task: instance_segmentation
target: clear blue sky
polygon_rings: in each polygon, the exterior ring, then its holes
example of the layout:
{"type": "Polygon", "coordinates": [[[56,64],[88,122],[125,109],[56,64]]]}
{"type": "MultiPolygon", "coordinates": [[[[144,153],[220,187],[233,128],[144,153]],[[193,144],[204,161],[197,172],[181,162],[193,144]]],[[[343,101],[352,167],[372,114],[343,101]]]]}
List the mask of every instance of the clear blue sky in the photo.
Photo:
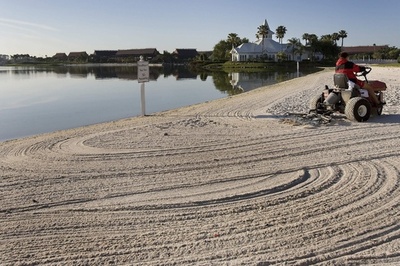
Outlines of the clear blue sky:
{"type": "Polygon", "coordinates": [[[400,48],[400,0],[239,0],[0,0],[0,54],[9,54],[26,53],[35,56],[52,56],[58,52],[86,51],[90,54],[95,50],[127,49],[136,48],[157,48],[161,53],[165,50],[172,52],[177,48],[195,48],[199,51],[212,50],[215,44],[226,38],[229,33],[237,33],[241,38],[245,37],[253,41],[258,28],[266,18],[272,31],[282,24],[288,29],[283,42],[293,37],[301,38],[304,33],[315,34],[319,36],[343,30],[347,31],[348,36],[344,41],[344,46],[369,45],[388,45],[400,48]]]}

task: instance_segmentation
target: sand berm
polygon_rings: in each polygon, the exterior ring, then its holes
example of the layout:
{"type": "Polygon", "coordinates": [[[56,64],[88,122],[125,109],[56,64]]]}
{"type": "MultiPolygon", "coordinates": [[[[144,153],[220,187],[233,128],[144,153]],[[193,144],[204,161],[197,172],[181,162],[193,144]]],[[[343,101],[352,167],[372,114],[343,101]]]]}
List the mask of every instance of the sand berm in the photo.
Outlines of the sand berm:
{"type": "Polygon", "coordinates": [[[320,72],[234,96],[165,112],[35,136],[0,143],[0,265],[314,265],[399,265],[400,258],[400,68],[375,66],[369,76],[370,80],[380,80],[387,83],[386,102],[382,116],[375,115],[363,123],[351,122],[341,115],[335,115],[330,123],[299,120],[287,113],[307,113],[310,98],[321,92],[325,84],[332,85],[333,68],[320,72]]]}

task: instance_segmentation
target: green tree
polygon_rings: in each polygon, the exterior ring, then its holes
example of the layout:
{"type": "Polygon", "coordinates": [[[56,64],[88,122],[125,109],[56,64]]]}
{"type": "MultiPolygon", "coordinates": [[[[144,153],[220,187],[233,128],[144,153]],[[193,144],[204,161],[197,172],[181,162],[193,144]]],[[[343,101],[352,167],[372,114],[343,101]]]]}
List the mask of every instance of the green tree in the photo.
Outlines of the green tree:
{"type": "Polygon", "coordinates": [[[220,40],[214,47],[213,52],[213,56],[214,60],[220,61],[224,61],[229,60],[229,52],[232,48],[230,44],[225,40],[220,40]]]}
{"type": "Polygon", "coordinates": [[[328,34],[326,35],[322,35],[320,39],[321,41],[326,42],[331,42],[329,43],[333,42],[333,40],[332,35],[328,34]]]}
{"type": "Polygon", "coordinates": [[[286,53],[282,52],[278,52],[277,54],[277,58],[279,62],[284,61],[288,60],[287,59],[287,57],[286,53]]]}
{"type": "Polygon", "coordinates": [[[276,30],[276,36],[278,39],[280,44],[282,44],[282,40],[284,37],[287,31],[287,30],[285,26],[279,26],[276,30]]]}
{"type": "Polygon", "coordinates": [[[230,34],[229,34],[226,40],[222,40],[215,45],[213,49],[213,53],[212,56],[214,60],[219,61],[225,61],[230,59],[230,51],[232,50],[233,46],[235,47],[239,46],[243,43],[247,43],[250,41],[246,38],[241,39],[236,33],[232,33],[230,34]]]}
{"type": "Polygon", "coordinates": [[[339,54],[340,49],[337,47],[334,36],[330,34],[326,34],[328,35],[322,35],[319,40],[315,43],[315,51],[322,53],[323,57],[328,60],[332,60],[336,59],[338,52],[339,54]]]}
{"type": "Polygon", "coordinates": [[[391,59],[397,59],[400,55],[400,49],[396,48],[397,47],[392,47],[388,52],[388,58],[391,59]]]}
{"type": "Polygon", "coordinates": [[[396,59],[398,58],[400,54],[400,50],[398,48],[394,47],[386,47],[381,49],[377,52],[380,52],[382,60],[383,59],[396,59]]]}
{"type": "Polygon", "coordinates": [[[294,37],[290,39],[288,39],[291,49],[292,53],[292,59],[295,60],[295,55],[298,54],[302,54],[303,47],[300,41],[300,39],[294,37]]]}
{"type": "Polygon", "coordinates": [[[340,39],[341,39],[341,49],[343,46],[343,39],[348,37],[347,34],[348,33],[344,30],[340,30],[338,34],[340,39]]]}
{"type": "Polygon", "coordinates": [[[264,54],[264,39],[268,36],[270,28],[269,30],[268,26],[263,24],[258,27],[258,31],[256,35],[257,38],[260,38],[261,35],[262,39],[261,43],[262,47],[262,55],[261,55],[263,58],[264,54]]]}
{"type": "Polygon", "coordinates": [[[249,39],[247,38],[242,38],[241,40],[241,44],[245,43],[249,43],[249,39]]]}
{"type": "Polygon", "coordinates": [[[315,54],[318,50],[318,38],[316,34],[309,34],[308,40],[308,44],[307,49],[310,51],[311,55],[311,59],[313,60],[315,56],[315,54]]]}
{"type": "Polygon", "coordinates": [[[305,32],[302,36],[302,38],[305,42],[305,46],[307,46],[309,43],[310,38],[310,34],[306,33],[305,32]]]}
{"type": "Polygon", "coordinates": [[[167,63],[171,63],[175,61],[174,55],[169,52],[165,50],[164,49],[162,56],[161,54],[156,57],[160,57],[162,61],[167,63]]]}
{"type": "Polygon", "coordinates": [[[235,33],[231,33],[228,35],[227,42],[232,45],[230,46],[233,47],[231,48],[236,47],[241,44],[241,39],[237,36],[239,35],[235,33]]]}
{"type": "Polygon", "coordinates": [[[10,58],[15,59],[25,59],[30,58],[32,57],[28,54],[15,54],[10,56],[12,57],[10,58]]]}
{"type": "Polygon", "coordinates": [[[263,39],[267,37],[270,29],[269,29],[267,25],[261,25],[258,27],[258,31],[257,34],[259,38],[261,35],[262,39],[263,39]]]}
{"type": "Polygon", "coordinates": [[[309,45],[311,45],[311,46],[317,42],[318,40],[318,38],[316,34],[309,34],[309,45]]]}
{"type": "Polygon", "coordinates": [[[331,35],[332,37],[332,39],[335,43],[337,46],[337,41],[341,39],[340,38],[339,33],[335,32],[331,35]]]}
{"type": "Polygon", "coordinates": [[[377,51],[373,53],[372,57],[375,59],[383,59],[383,55],[381,51],[377,51]]]}

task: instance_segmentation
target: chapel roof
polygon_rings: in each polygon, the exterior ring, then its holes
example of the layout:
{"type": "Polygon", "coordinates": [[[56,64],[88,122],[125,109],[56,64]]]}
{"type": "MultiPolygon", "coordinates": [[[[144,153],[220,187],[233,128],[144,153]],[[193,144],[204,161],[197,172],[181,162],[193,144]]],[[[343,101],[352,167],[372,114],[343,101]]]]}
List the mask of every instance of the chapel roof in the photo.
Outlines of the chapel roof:
{"type": "Polygon", "coordinates": [[[264,40],[260,39],[253,43],[244,43],[234,49],[239,53],[260,53],[267,52],[274,53],[279,52],[283,50],[286,50],[286,44],[280,44],[277,42],[273,40],[268,38],[264,38],[264,40]]]}

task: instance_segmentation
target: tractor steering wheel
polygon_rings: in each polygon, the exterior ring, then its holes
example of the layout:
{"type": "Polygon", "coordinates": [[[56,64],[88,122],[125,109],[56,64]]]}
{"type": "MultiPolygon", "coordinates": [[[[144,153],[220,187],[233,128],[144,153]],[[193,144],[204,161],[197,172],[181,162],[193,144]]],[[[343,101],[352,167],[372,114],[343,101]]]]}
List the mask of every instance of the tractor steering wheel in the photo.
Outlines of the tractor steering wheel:
{"type": "Polygon", "coordinates": [[[364,77],[371,72],[372,68],[370,67],[365,67],[365,70],[361,72],[356,73],[356,76],[364,76],[364,77]]]}

